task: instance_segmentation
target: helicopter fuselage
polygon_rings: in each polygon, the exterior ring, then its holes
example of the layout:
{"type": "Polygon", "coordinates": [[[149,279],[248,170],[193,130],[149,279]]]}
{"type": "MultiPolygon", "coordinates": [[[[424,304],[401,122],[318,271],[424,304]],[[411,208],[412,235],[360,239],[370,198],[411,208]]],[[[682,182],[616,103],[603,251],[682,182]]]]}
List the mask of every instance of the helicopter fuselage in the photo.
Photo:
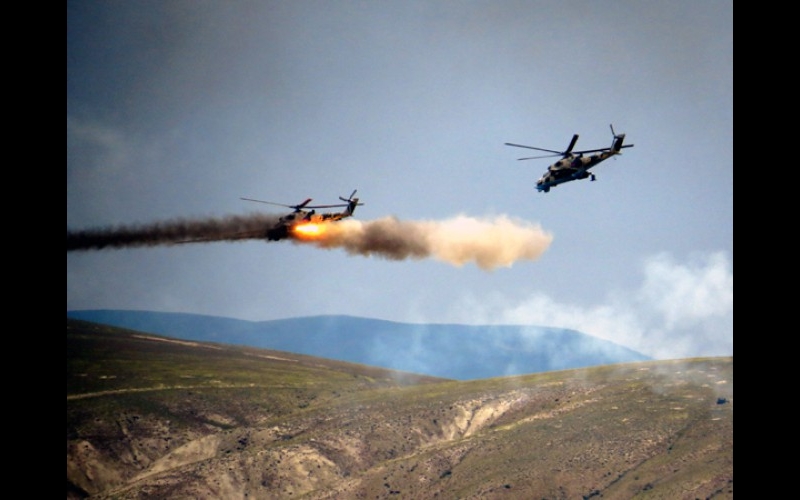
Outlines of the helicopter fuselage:
{"type": "Polygon", "coordinates": [[[572,151],[579,137],[578,133],[574,134],[567,148],[561,151],[513,143],[505,143],[505,145],[546,152],[552,154],[521,158],[517,160],[527,160],[561,155],[561,159],[550,165],[545,173],[536,183],[536,189],[540,192],[548,192],[550,188],[566,182],[588,178],[594,182],[596,176],[587,170],[613,156],[621,154],[621,149],[633,147],[633,144],[623,145],[625,134],[616,134],[611,124],[612,141],[610,147],[578,151],[572,151]]]}
{"type": "Polygon", "coordinates": [[[620,153],[617,151],[605,151],[587,156],[579,155],[569,155],[549,166],[547,172],[536,182],[536,189],[541,192],[548,192],[550,188],[569,181],[584,179],[590,177],[594,181],[594,176],[588,170],[603,161],[620,153]]]}
{"type": "Polygon", "coordinates": [[[340,212],[331,212],[317,213],[315,209],[309,210],[303,210],[298,208],[293,212],[280,217],[277,224],[266,231],[267,240],[276,241],[287,238],[291,230],[296,226],[302,224],[313,224],[339,221],[346,218],[351,217],[356,207],[361,204],[358,198],[352,198],[352,194],[350,199],[344,201],[348,202],[344,211],[340,212]]]}

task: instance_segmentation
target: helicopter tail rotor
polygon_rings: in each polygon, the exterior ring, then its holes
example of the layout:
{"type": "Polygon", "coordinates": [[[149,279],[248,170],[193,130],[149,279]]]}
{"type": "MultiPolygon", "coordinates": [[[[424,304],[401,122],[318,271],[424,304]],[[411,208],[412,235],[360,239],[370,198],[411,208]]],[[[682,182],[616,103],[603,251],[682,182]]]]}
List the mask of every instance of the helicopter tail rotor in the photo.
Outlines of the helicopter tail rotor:
{"type": "Polygon", "coordinates": [[[339,199],[342,201],[350,203],[353,199],[353,197],[357,191],[357,189],[354,189],[354,190],[348,198],[345,198],[341,196],[339,196],[339,199]]]}
{"type": "Polygon", "coordinates": [[[354,197],[357,191],[358,190],[354,190],[348,198],[345,198],[339,195],[339,199],[347,203],[345,213],[349,215],[352,215],[354,211],[357,206],[363,205],[363,202],[359,202],[359,198],[354,197]]]}

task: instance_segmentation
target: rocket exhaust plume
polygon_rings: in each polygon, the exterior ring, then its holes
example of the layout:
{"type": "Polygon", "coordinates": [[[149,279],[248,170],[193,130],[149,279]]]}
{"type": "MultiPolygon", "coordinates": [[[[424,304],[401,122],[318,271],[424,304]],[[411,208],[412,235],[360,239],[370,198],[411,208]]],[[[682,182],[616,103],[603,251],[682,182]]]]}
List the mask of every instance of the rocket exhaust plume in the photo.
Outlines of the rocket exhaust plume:
{"type": "MultiPolygon", "coordinates": [[[[552,236],[536,225],[502,216],[480,219],[464,216],[459,216],[439,221],[402,221],[393,216],[370,221],[346,220],[331,222],[299,224],[288,231],[286,238],[296,244],[309,244],[325,249],[341,248],[351,255],[374,256],[394,260],[433,258],[457,266],[472,262],[485,271],[500,267],[509,267],[519,260],[536,260],[546,251],[552,241],[552,236]]],[[[208,242],[259,240],[267,241],[267,231],[279,224],[279,216],[254,214],[252,215],[202,219],[182,219],[138,225],[120,226],[67,232],[67,251],[112,248],[121,248],[208,242]]]]}
{"type": "Polygon", "coordinates": [[[537,260],[552,242],[552,236],[541,229],[538,225],[512,220],[506,216],[499,216],[492,219],[480,219],[464,216],[441,221],[401,221],[393,216],[371,221],[344,220],[333,224],[324,225],[322,230],[312,236],[297,232],[293,233],[293,242],[312,244],[324,249],[342,248],[351,255],[377,256],[392,260],[433,258],[459,267],[471,261],[484,270],[491,270],[500,266],[509,267],[518,260],[537,260]]]}

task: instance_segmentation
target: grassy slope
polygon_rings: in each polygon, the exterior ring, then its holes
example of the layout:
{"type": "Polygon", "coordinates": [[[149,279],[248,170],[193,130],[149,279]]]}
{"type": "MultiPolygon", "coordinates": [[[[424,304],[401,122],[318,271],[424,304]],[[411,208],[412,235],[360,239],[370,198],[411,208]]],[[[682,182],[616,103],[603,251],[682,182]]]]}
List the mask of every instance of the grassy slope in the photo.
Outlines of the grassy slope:
{"type": "Polygon", "coordinates": [[[723,358],[638,363],[463,382],[451,381],[281,352],[205,343],[197,344],[70,320],[67,324],[67,463],[68,497],[92,492],[94,498],[197,497],[297,498],[491,498],[588,498],[602,494],[603,498],[733,498],[733,359],[723,358]]]}

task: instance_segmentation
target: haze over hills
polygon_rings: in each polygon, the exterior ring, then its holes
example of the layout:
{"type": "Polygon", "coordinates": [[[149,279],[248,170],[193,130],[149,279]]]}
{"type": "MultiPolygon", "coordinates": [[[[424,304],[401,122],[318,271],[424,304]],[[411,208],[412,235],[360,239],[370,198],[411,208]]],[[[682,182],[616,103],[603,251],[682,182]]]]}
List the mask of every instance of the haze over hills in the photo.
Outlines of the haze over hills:
{"type": "Polygon", "coordinates": [[[67,318],[67,498],[117,499],[172,498],[337,499],[341,498],[588,499],[666,498],[684,500],[733,498],[733,357],[640,362],[480,380],[454,381],[292,353],[233,345],[183,340],[67,318]]]}
{"type": "Polygon", "coordinates": [[[315,316],[255,322],[228,318],[192,314],[121,310],[67,310],[67,317],[189,340],[225,343],[278,350],[458,380],[471,380],[648,360],[652,358],[617,344],[572,330],[534,326],[502,325],[412,324],[340,315],[315,316]]]}

